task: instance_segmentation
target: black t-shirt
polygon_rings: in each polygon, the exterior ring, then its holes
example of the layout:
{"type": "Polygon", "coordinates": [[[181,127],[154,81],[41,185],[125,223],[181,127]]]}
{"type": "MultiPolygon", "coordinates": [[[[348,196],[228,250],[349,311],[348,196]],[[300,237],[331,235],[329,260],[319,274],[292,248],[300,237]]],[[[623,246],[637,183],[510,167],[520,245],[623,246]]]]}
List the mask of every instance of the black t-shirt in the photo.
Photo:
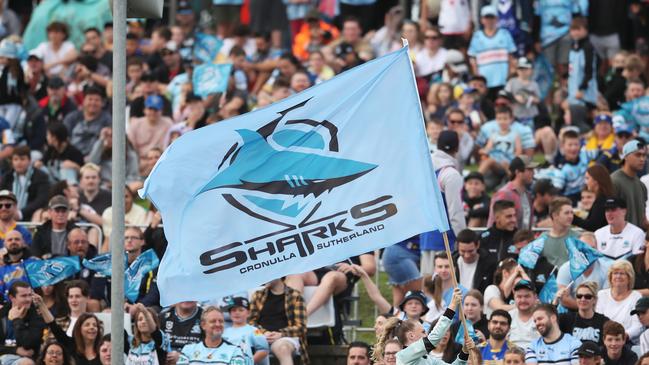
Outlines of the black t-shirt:
{"type": "Polygon", "coordinates": [[[49,147],[45,153],[43,159],[44,164],[50,167],[54,167],[59,163],[63,161],[68,160],[74,162],[80,166],[83,166],[84,162],[84,157],[82,153],[75,147],[70,144],[68,144],[64,150],[60,153],[53,148],[49,147]]]}
{"type": "Polygon", "coordinates": [[[587,340],[595,342],[603,346],[603,327],[605,322],[609,320],[609,318],[599,313],[595,313],[592,319],[585,319],[581,317],[575,312],[561,314],[559,318],[559,325],[562,332],[571,334],[573,336],[582,341],[587,340]]]}
{"type": "Polygon", "coordinates": [[[80,204],[86,204],[92,207],[98,215],[101,215],[105,209],[111,206],[111,192],[104,189],[100,189],[94,199],[90,203],[86,197],[84,193],[80,194],[79,201],[80,204]]]}
{"type": "Polygon", "coordinates": [[[269,291],[267,299],[263,307],[260,312],[259,321],[260,326],[269,331],[277,331],[288,326],[288,321],[285,309],[285,294],[276,295],[269,291]]]}
{"type": "Polygon", "coordinates": [[[202,308],[198,307],[195,314],[185,319],[180,319],[176,314],[173,308],[160,313],[160,319],[161,329],[168,337],[170,341],[170,346],[173,351],[181,351],[184,346],[186,345],[200,342],[201,336],[200,319],[202,312],[202,308]]]}

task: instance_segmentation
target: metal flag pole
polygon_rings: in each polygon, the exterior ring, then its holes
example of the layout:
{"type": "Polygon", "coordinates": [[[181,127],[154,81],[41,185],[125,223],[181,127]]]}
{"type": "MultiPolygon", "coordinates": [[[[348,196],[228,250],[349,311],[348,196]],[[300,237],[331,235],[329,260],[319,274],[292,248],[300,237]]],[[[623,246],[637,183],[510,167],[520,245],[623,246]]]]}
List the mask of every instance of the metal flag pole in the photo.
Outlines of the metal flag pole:
{"type": "MultiPolygon", "coordinates": [[[[451,276],[453,283],[454,289],[459,287],[457,279],[455,272],[455,266],[453,261],[447,234],[446,232],[442,232],[442,234],[446,252],[450,267],[451,276]]],[[[464,328],[465,335],[468,335],[468,328],[466,324],[466,319],[463,310],[463,304],[461,300],[458,307],[458,312],[460,317],[461,323],[464,328]]],[[[478,349],[474,348],[475,349],[469,351],[470,361],[473,364],[477,364],[477,358],[475,352],[478,349]]]]}
{"type": "Polygon", "coordinates": [[[112,113],[112,227],[110,242],[112,260],[111,311],[111,365],[121,365],[124,361],[124,262],[122,258],[124,254],[124,244],[123,239],[124,235],[125,209],[124,199],[125,187],[125,109],[126,55],[125,51],[126,39],[127,2],[123,0],[113,1],[113,29],[114,35],[113,58],[112,113]]]}

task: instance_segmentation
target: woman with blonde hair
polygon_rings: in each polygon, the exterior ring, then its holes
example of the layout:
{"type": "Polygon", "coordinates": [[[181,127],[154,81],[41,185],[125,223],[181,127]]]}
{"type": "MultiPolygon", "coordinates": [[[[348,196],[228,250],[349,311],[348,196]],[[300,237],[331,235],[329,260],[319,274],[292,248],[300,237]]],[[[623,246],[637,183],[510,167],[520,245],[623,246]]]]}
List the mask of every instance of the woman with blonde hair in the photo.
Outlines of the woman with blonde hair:
{"type": "MultiPolygon", "coordinates": [[[[461,303],[461,292],[459,288],[454,289],[450,305],[431,332],[427,336],[421,323],[411,320],[401,320],[397,318],[392,318],[387,321],[384,327],[384,331],[375,346],[375,354],[383,354],[387,342],[391,339],[395,338],[404,345],[404,349],[397,353],[397,360],[399,364],[420,365],[443,365],[448,363],[441,360],[428,357],[424,357],[437,346],[444,335],[449,329],[452,320],[455,315],[454,309],[461,303]]],[[[458,357],[458,361],[467,361],[469,356],[468,352],[475,349],[475,345],[471,339],[467,337],[463,350],[458,357]]]]}
{"type": "Polygon", "coordinates": [[[629,337],[633,342],[642,333],[643,327],[636,315],[630,315],[630,312],[634,309],[637,302],[642,296],[639,292],[633,290],[635,279],[635,274],[632,266],[630,262],[623,260],[614,262],[609,268],[608,273],[608,280],[610,288],[598,291],[598,300],[596,306],[595,311],[602,314],[624,326],[629,337]]]}
{"type": "Polygon", "coordinates": [[[582,283],[577,286],[575,295],[578,311],[565,313],[559,316],[559,325],[562,332],[570,334],[582,341],[588,340],[603,345],[603,327],[605,322],[609,320],[607,316],[596,312],[595,309],[597,302],[597,296],[599,287],[597,283],[592,281],[588,281],[582,283]]]}

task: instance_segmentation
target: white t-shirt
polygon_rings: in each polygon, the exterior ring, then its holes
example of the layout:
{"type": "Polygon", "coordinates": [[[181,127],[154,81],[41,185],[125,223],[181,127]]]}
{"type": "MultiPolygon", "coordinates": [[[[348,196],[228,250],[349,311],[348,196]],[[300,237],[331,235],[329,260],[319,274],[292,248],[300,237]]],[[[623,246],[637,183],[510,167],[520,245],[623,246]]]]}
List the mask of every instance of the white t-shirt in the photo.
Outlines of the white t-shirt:
{"type": "Polygon", "coordinates": [[[447,52],[445,48],[441,48],[433,55],[431,55],[429,50],[424,47],[417,52],[415,57],[416,61],[415,67],[417,76],[426,76],[443,70],[446,62],[446,56],[447,52]]]}
{"type": "MultiPolygon", "coordinates": [[[[36,47],[35,52],[39,52],[43,56],[43,60],[44,64],[48,64],[54,62],[60,61],[65,58],[66,55],[75,49],[74,44],[69,41],[64,41],[58,51],[54,50],[50,42],[42,42],[36,47]]],[[[50,73],[60,75],[65,71],[65,66],[59,64],[53,67],[49,71],[50,73]]]]}
{"type": "Polygon", "coordinates": [[[615,301],[612,297],[610,288],[601,290],[598,293],[598,298],[595,311],[604,315],[610,319],[623,325],[627,333],[634,342],[640,334],[644,328],[636,315],[631,316],[630,312],[634,309],[637,302],[642,296],[640,293],[634,290],[627,298],[621,301],[615,301]]]}
{"type": "Polygon", "coordinates": [[[471,13],[468,0],[442,0],[441,2],[438,23],[442,34],[449,35],[465,33],[469,28],[471,21],[471,13]]]}
{"type": "Polygon", "coordinates": [[[532,316],[531,315],[527,322],[522,322],[518,315],[518,310],[519,309],[515,308],[509,311],[512,318],[512,323],[510,328],[509,337],[509,341],[519,347],[526,350],[530,343],[531,342],[540,337],[540,335],[536,329],[532,316]]]}
{"type": "Polygon", "coordinates": [[[442,298],[442,303],[439,310],[437,307],[434,299],[431,299],[427,304],[429,311],[425,314],[424,319],[425,322],[431,323],[437,319],[445,312],[446,308],[446,303],[445,303],[442,298]]]}
{"type": "Polygon", "coordinates": [[[78,318],[79,317],[70,317],[70,323],[68,329],[67,328],[66,333],[69,337],[73,337],[73,330],[75,325],[78,318]]]}
{"type": "Polygon", "coordinates": [[[485,290],[484,295],[484,311],[486,318],[490,318],[492,313],[495,309],[489,306],[489,302],[493,299],[502,299],[502,294],[500,288],[494,284],[488,286],[485,290]]]}
{"type": "Polygon", "coordinates": [[[639,227],[627,222],[623,230],[618,234],[612,234],[610,225],[601,228],[596,231],[595,232],[597,243],[597,249],[606,256],[612,259],[616,260],[633,254],[637,254],[643,252],[645,234],[639,227]]]}
{"type": "Polygon", "coordinates": [[[459,280],[461,285],[468,289],[473,289],[473,281],[477,266],[478,260],[470,264],[466,264],[463,258],[459,257],[457,261],[458,268],[460,276],[459,280]]]}

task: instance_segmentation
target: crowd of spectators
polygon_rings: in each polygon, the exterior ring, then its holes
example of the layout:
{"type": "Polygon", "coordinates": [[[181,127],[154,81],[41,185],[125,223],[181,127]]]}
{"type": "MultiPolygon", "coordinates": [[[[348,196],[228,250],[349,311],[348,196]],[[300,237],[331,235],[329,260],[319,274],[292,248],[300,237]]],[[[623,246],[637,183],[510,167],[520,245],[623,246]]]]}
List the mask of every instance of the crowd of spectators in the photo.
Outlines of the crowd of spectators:
{"type": "MultiPolygon", "coordinates": [[[[309,363],[309,343],[344,344],[341,317],[350,310],[348,299],[355,286],[363,286],[380,313],[375,322],[376,344],[353,342],[348,347],[347,364],[441,364],[456,361],[477,364],[649,364],[649,166],[646,159],[649,134],[649,2],[638,0],[174,0],[176,13],[161,20],[128,19],[126,87],[127,107],[125,251],[128,265],[150,248],[161,258],[167,246],[157,209],[135,194],[167,146],[184,133],[266,106],[402,47],[407,39],[438,182],[448,211],[452,257],[450,263],[439,233],[426,233],[334,265],[272,281],[256,291],[237,293],[205,303],[185,302],[161,309],[155,269],[144,276],[136,300],[127,300],[125,309],[133,325],[125,331],[125,364],[224,364],[309,363]],[[208,61],[233,64],[226,92],[200,97],[193,92],[192,77],[196,65],[208,61]],[[572,279],[567,243],[577,238],[603,254],[578,278],[572,279]],[[307,319],[332,298],[336,313],[336,326],[319,337],[308,336],[307,319]],[[534,270],[518,265],[518,254],[531,242],[544,245],[534,270]],[[379,267],[386,272],[392,294],[387,299],[373,281],[379,267]],[[557,291],[548,301],[540,292],[556,278],[557,291]],[[204,58],[205,39],[216,39],[204,58]],[[315,287],[307,303],[304,298],[305,287],[315,287]],[[472,326],[460,325],[459,312],[472,326]]],[[[101,314],[110,311],[110,277],[86,268],[61,283],[32,289],[20,266],[27,260],[72,256],[89,260],[110,249],[112,152],[111,114],[113,25],[109,22],[87,27],[73,7],[96,0],[0,0],[0,284],[4,302],[0,310],[0,363],[5,364],[109,364],[111,340],[101,314]],[[41,43],[28,47],[29,30],[47,34],[41,43]],[[60,11],[59,15],[31,17],[46,7],[60,11]]]]}

